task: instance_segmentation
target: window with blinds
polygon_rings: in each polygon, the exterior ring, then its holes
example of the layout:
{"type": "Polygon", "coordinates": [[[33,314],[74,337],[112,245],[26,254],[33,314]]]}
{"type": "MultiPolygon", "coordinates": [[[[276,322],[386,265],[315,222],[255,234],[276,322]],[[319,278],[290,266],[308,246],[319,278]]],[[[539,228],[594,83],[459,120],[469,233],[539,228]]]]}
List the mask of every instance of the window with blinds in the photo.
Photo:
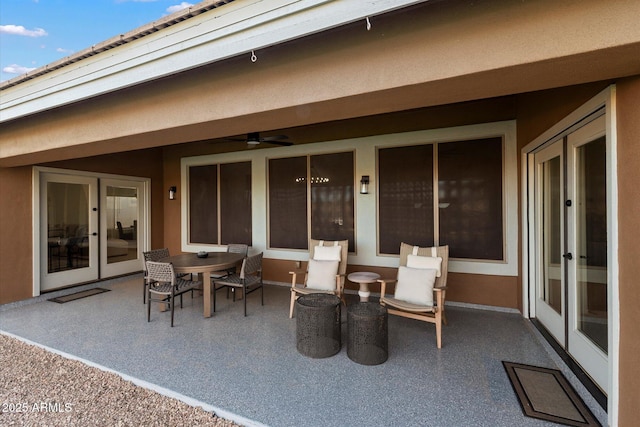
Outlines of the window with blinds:
{"type": "Polygon", "coordinates": [[[193,166],[188,168],[188,205],[189,243],[200,244],[227,244],[231,243],[252,244],[251,181],[251,162],[246,162],[193,166]]]}
{"type": "Polygon", "coordinates": [[[349,251],[355,251],[354,208],[354,152],[346,152],[275,159],[270,159],[268,163],[269,219],[269,246],[273,248],[308,249],[308,238],[324,240],[349,240],[349,251]]]}
{"type": "Polygon", "coordinates": [[[449,245],[451,258],[487,260],[504,260],[503,181],[503,137],[490,138],[378,149],[379,193],[379,253],[384,254],[398,254],[401,242],[422,246],[449,245]]]}

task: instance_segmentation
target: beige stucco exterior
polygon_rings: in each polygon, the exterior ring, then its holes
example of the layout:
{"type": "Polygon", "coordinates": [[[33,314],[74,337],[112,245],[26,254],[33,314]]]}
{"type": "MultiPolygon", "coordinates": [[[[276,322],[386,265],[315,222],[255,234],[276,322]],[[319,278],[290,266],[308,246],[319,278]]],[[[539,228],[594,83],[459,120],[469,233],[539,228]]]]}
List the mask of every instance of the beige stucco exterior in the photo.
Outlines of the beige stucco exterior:
{"type": "MultiPolygon", "coordinates": [[[[256,63],[242,56],[0,124],[0,251],[0,304],[33,297],[33,250],[32,165],[151,178],[151,246],[181,251],[181,203],[167,200],[166,187],[181,182],[180,158],[237,150],[238,144],[210,140],[257,131],[274,134],[285,133],[298,144],[510,120],[516,120],[518,150],[613,83],[616,87],[618,171],[619,287],[620,298],[618,424],[633,425],[640,393],[640,369],[636,363],[640,340],[636,325],[640,322],[640,295],[637,238],[640,227],[640,56],[640,3],[636,1],[521,1],[432,1],[372,18],[369,32],[362,21],[258,51],[256,63]]],[[[517,276],[492,276],[454,272],[449,275],[449,301],[523,309],[522,266],[517,276]]],[[[266,259],[265,280],[286,283],[294,260],[266,259]]],[[[373,271],[388,272],[383,266],[367,265],[373,271]]]]}

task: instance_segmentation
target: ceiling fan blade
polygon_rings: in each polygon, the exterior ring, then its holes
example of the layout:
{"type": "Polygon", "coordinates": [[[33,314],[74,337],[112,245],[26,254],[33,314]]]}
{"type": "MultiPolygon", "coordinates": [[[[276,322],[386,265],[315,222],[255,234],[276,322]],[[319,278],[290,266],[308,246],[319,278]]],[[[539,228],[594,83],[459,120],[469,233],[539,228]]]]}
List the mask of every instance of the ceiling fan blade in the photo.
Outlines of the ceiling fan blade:
{"type": "Polygon", "coordinates": [[[270,144],[278,145],[283,146],[289,146],[293,145],[293,143],[289,141],[285,141],[269,140],[263,139],[262,142],[270,144]]]}
{"type": "Polygon", "coordinates": [[[286,135],[275,135],[273,136],[269,136],[262,138],[260,138],[262,142],[263,141],[268,142],[286,139],[288,139],[288,136],[286,135]]]}

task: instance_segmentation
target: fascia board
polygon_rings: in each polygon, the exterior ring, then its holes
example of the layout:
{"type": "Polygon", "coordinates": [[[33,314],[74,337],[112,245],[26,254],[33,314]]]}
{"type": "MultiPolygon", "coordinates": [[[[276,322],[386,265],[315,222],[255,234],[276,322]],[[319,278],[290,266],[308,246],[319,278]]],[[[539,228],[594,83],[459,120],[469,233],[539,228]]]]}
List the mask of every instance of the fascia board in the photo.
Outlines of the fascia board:
{"type": "Polygon", "coordinates": [[[249,59],[251,52],[401,8],[426,1],[394,0],[264,0],[244,1],[240,0],[190,18],[184,21],[138,39],[102,52],[51,72],[3,90],[0,97],[0,123],[93,97],[243,54],[249,59]]]}

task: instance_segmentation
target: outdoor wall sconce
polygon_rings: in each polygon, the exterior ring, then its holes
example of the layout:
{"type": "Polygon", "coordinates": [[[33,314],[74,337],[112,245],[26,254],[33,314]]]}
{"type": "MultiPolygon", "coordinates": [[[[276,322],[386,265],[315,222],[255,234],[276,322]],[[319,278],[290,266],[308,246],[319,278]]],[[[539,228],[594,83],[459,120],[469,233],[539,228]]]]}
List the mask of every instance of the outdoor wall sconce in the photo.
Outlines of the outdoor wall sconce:
{"type": "Polygon", "coordinates": [[[370,179],[369,181],[369,176],[362,176],[360,183],[360,193],[363,194],[368,194],[369,192],[369,185],[370,179]]]}
{"type": "Polygon", "coordinates": [[[175,186],[171,186],[169,189],[169,200],[175,200],[175,196],[177,191],[177,187],[175,186]]]}

